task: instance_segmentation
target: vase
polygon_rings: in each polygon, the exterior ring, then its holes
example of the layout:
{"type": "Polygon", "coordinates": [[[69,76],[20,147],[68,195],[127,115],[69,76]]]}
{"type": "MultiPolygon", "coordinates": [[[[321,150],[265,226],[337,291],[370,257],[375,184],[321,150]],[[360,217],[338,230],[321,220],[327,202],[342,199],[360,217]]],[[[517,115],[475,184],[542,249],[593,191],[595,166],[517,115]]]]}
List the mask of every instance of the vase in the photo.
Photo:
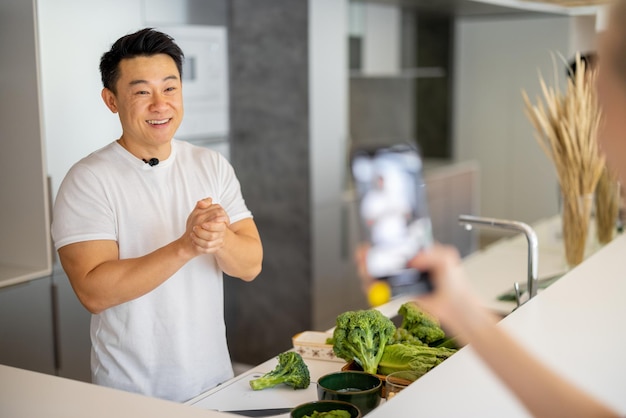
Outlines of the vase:
{"type": "Polygon", "coordinates": [[[593,194],[578,196],[563,196],[562,203],[562,233],[564,245],[566,261],[570,268],[578,265],[583,261],[588,237],[594,198],[593,194]]]}

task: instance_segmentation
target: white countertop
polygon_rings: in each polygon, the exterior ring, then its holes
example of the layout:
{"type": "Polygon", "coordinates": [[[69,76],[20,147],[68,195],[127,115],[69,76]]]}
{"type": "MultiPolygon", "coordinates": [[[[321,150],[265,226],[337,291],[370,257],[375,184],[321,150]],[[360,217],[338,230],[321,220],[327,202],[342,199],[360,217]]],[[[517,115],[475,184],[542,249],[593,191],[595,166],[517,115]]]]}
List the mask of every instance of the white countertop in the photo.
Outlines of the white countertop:
{"type": "MultiPolygon", "coordinates": [[[[309,369],[311,377],[311,385],[306,389],[296,390],[285,385],[279,385],[273,388],[255,391],[250,388],[249,381],[261,375],[274,369],[277,364],[277,359],[273,358],[221,385],[191,400],[186,403],[198,408],[228,411],[246,409],[257,409],[290,408],[305,403],[317,400],[317,388],[316,383],[318,378],[328,373],[339,371],[345,363],[319,360],[304,359],[309,369]]],[[[289,417],[288,413],[276,416],[283,417],[289,417]]]]}
{"type": "Polygon", "coordinates": [[[176,403],[112,389],[54,376],[0,365],[0,418],[121,418],[128,417],[173,418],[205,418],[231,416],[212,411],[194,408],[176,403]]]}
{"type": "MultiPolygon", "coordinates": [[[[592,256],[553,285],[501,321],[500,326],[504,327],[538,357],[568,379],[626,415],[626,357],[624,353],[626,338],[623,323],[626,313],[626,236],[621,236],[592,256]]],[[[409,410],[412,416],[435,417],[526,417],[530,416],[512,395],[483,364],[469,346],[464,348],[395,397],[369,414],[368,418],[405,416],[409,410]]]]}

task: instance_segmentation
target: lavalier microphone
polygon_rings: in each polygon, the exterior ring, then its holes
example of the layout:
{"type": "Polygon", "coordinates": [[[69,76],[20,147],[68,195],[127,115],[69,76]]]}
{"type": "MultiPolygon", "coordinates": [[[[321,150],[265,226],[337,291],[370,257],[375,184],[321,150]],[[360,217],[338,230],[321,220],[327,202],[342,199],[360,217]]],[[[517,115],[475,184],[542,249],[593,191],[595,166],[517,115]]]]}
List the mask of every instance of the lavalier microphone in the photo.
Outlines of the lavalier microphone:
{"type": "Polygon", "coordinates": [[[150,160],[142,159],[144,162],[145,163],[150,165],[151,166],[155,166],[159,164],[159,159],[155,158],[151,158],[150,160]]]}

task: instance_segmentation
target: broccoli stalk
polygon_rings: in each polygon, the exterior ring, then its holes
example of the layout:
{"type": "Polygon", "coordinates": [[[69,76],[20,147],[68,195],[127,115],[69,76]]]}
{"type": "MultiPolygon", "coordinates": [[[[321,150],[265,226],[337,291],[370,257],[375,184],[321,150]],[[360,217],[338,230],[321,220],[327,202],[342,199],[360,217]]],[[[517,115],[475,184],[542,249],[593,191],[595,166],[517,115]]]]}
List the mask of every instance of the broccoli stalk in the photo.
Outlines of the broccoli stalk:
{"type": "Polygon", "coordinates": [[[310,383],[310,375],[308,367],[300,355],[300,354],[290,351],[278,354],[278,363],[275,369],[256,379],[249,381],[250,385],[253,390],[260,390],[272,387],[282,383],[291,386],[295,389],[304,389],[308,387],[310,383]]]}
{"type": "Polygon", "coordinates": [[[381,357],[387,344],[392,337],[396,328],[392,321],[376,309],[348,311],[339,315],[336,320],[336,325],[333,335],[333,350],[337,356],[349,362],[353,360],[362,367],[365,372],[375,374],[381,357]]]}

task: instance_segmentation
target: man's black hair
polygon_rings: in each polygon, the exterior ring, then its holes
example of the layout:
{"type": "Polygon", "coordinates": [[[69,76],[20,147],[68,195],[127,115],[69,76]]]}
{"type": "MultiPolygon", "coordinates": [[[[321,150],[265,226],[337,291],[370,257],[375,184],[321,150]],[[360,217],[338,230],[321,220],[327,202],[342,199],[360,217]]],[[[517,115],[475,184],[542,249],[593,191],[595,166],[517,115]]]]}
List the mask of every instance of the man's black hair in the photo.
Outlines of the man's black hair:
{"type": "Polygon", "coordinates": [[[171,57],[175,63],[182,80],[182,67],[184,55],[179,46],[175,43],[173,38],[168,35],[151,28],[145,28],[134,33],[121,37],[114,43],[109,51],[103,54],[100,63],[100,69],[103,86],[116,93],[116,83],[119,78],[119,63],[124,59],[132,58],[140,56],[151,56],[159,54],[165,54],[171,57]]]}

